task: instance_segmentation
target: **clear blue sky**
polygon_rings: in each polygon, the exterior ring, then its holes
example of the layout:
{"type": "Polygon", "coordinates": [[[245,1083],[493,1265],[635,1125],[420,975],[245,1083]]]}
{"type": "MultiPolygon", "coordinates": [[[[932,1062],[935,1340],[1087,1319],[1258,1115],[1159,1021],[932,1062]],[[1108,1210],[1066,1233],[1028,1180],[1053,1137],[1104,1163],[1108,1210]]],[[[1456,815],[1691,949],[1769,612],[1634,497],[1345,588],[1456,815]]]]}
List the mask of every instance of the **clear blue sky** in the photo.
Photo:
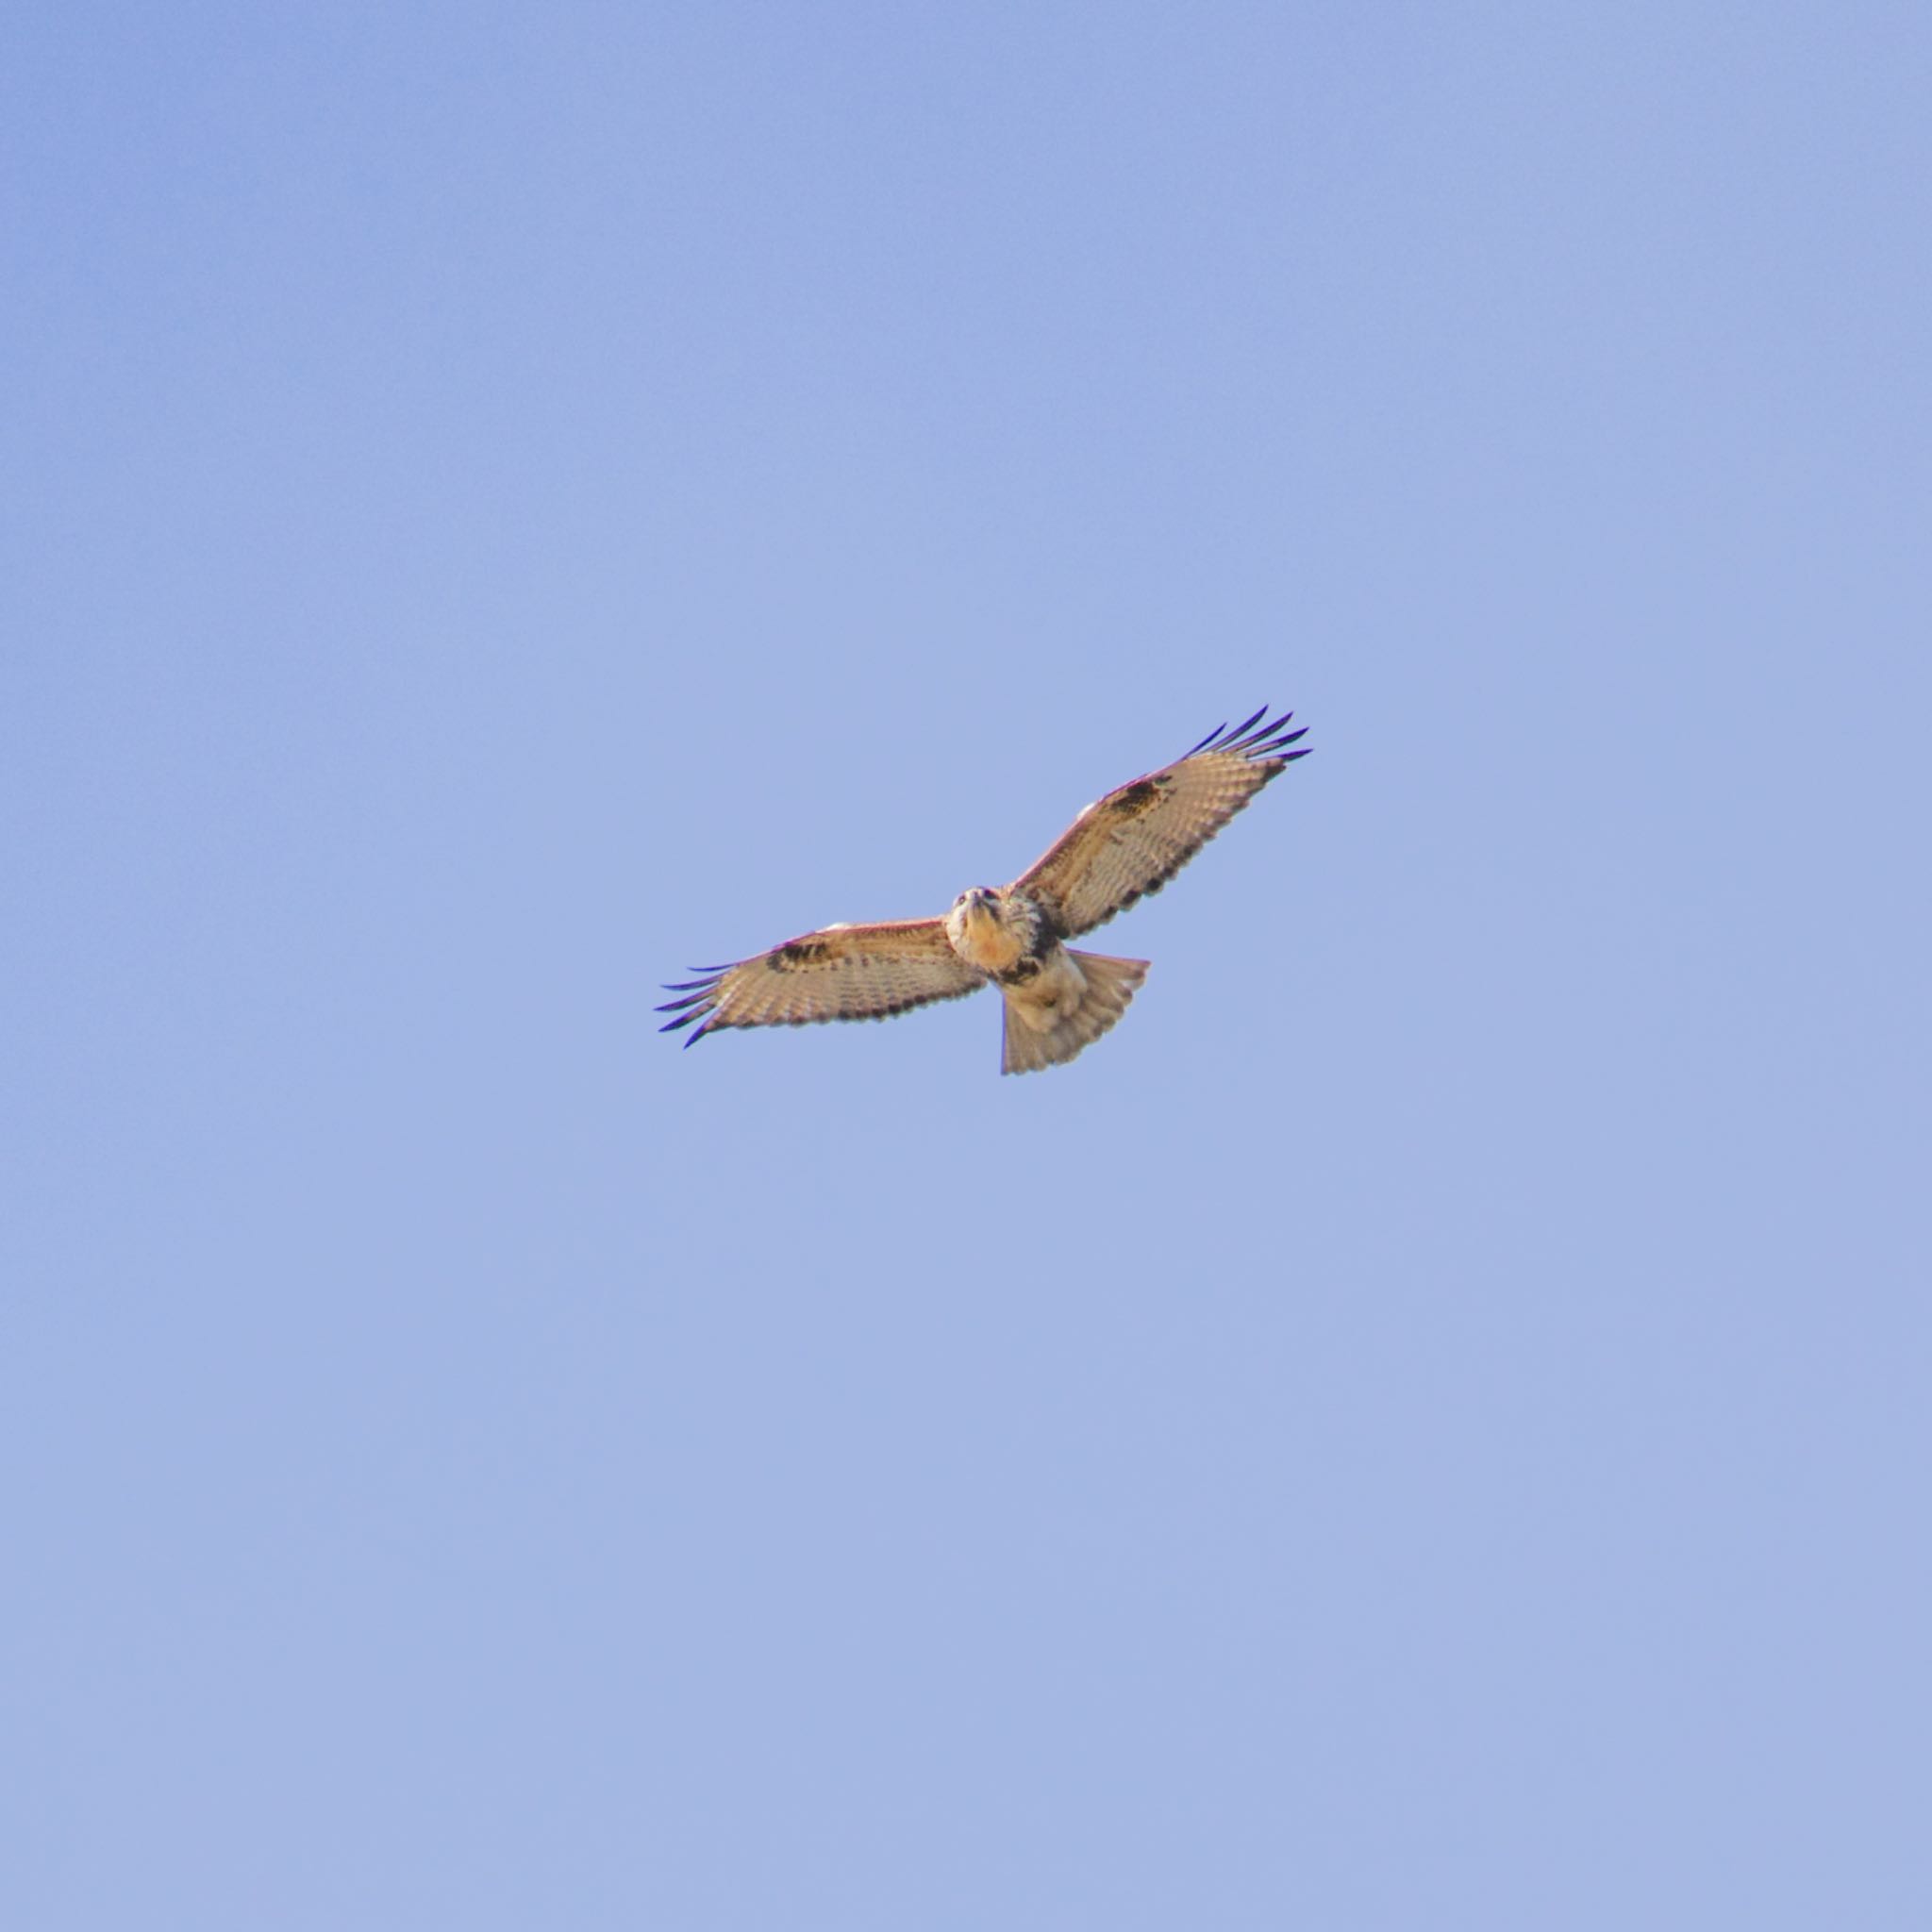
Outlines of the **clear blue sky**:
{"type": "Polygon", "coordinates": [[[0,1916],[22,1928],[646,1927],[675,1932],[1858,1926],[1932,1924],[1928,954],[1932,685],[1932,17],[1922,6],[210,6],[24,12],[0,83],[5,279],[0,582],[0,1916]],[[1132,1014],[1072,1069],[1002,1081],[990,997],[874,1026],[659,1040],[655,983],[829,921],[922,913],[1020,869],[1083,803],[1265,700],[1295,708],[1317,751],[1104,946],[1155,962],[1132,1014]]]}

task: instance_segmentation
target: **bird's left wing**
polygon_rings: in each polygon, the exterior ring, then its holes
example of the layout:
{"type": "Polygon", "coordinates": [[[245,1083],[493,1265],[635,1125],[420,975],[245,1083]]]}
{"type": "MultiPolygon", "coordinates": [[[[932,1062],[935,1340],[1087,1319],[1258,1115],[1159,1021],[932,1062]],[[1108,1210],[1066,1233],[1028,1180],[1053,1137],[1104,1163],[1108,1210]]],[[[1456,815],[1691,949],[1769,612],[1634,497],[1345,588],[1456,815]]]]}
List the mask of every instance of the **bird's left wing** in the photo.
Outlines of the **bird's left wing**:
{"type": "Polygon", "coordinates": [[[1181,759],[1116,790],[1086,809],[1046,853],[1014,883],[1014,890],[1042,904],[1067,938],[1098,926],[1146,893],[1156,891],[1292,759],[1307,755],[1289,748],[1306,730],[1285,731],[1292,712],[1267,723],[1265,707],[1241,724],[1211,733],[1181,759]]]}
{"type": "Polygon", "coordinates": [[[749,959],[703,971],[703,977],[666,988],[681,996],[657,1008],[676,1015],[658,1030],[671,1031],[698,1023],[684,1044],[689,1045],[713,1029],[886,1017],[924,1004],[958,997],[985,984],[985,974],[955,955],[941,919],[834,926],[795,938],[749,959]]]}

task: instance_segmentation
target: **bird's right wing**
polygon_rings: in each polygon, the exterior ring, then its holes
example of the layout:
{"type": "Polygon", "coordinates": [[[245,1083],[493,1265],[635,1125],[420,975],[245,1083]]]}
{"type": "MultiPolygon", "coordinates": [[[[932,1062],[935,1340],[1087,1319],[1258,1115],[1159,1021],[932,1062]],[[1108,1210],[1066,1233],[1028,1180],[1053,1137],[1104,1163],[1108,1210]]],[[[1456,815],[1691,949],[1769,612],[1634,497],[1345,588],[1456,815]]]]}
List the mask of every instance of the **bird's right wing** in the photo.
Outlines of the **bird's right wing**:
{"type": "Polygon", "coordinates": [[[745,960],[702,971],[703,977],[665,988],[681,996],[657,1008],[676,1015],[659,1030],[673,1031],[697,1022],[685,1045],[716,1029],[887,1017],[924,1004],[963,996],[985,983],[986,974],[958,958],[948,941],[942,919],[834,926],[798,937],[745,960]]]}
{"type": "Polygon", "coordinates": [[[1121,787],[1088,808],[1044,855],[1015,882],[1015,890],[1043,906],[1064,937],[1083,935],[1161,886],[1263,788],[1307,750],[1291,748],[1306,731],[1287,731],[1291,712],[1268,722],[1265,708],[1238,726],[1217,730],[1171,765],[1121,787]]]}

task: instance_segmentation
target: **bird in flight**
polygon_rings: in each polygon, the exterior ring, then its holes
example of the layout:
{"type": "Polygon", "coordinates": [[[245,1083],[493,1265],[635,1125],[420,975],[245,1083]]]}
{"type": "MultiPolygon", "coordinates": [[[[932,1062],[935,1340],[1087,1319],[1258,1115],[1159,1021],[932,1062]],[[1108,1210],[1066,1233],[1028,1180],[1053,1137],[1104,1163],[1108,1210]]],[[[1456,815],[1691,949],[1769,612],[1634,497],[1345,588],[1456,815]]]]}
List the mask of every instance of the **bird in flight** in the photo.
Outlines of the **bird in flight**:
{"type": "Polygon", "coordinates": [[[864,924],[838,924],[794,938],[743,961],[698,971],[703,976],[665,987],[678,996],[656,1009],[676,1015],[660,1031],[692,1027],[686,1045],[717,1029],[884,1017],[996,985],[1005,1002],[1003,1074],[1026,1073],[1071,1060],[1118,1021],[1147,973],[1148,961],[1077,951],[1063,942],[1091,930],[1165,883],[1252,798],[1307,749],[1289,749],[1307,730],[1286,731],[1292,712],[1268,722],[1265,707],[1239,726],[1218,728],[1174,762],[1120,787],[1085,809],[1041,858],[1006,888],[974,887],[960,894],[943,917],[864,924]]]}

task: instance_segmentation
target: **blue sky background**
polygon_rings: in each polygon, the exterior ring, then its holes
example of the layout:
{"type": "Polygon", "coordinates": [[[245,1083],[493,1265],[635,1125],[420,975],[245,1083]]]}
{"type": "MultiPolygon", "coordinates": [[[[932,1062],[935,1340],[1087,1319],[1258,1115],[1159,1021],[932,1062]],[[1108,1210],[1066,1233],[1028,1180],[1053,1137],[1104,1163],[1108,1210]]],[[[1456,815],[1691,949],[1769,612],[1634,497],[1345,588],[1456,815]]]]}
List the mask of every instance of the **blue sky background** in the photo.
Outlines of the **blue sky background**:
{"type": "Polygon", "coordinates": [[[16,20],[0,93],[5,257],[0,805],[5,819],[0,1886],[18,1926],[918,1928],[1920,1926],[1932,1922],[1928,1129],[1932,16],[1914,5],[789,7],[63,7],[16,20]],[[1003,1082],[990,997],[874,1026],[660,1041],[655,982],[832,920],[924,913],[1021,869],[1081,805],[1265,700],[1295,707],[1315,748],[1181,878],[1098,942],[1155,961],[1130,1017],[1072,1070],[1003,1082]]]}

